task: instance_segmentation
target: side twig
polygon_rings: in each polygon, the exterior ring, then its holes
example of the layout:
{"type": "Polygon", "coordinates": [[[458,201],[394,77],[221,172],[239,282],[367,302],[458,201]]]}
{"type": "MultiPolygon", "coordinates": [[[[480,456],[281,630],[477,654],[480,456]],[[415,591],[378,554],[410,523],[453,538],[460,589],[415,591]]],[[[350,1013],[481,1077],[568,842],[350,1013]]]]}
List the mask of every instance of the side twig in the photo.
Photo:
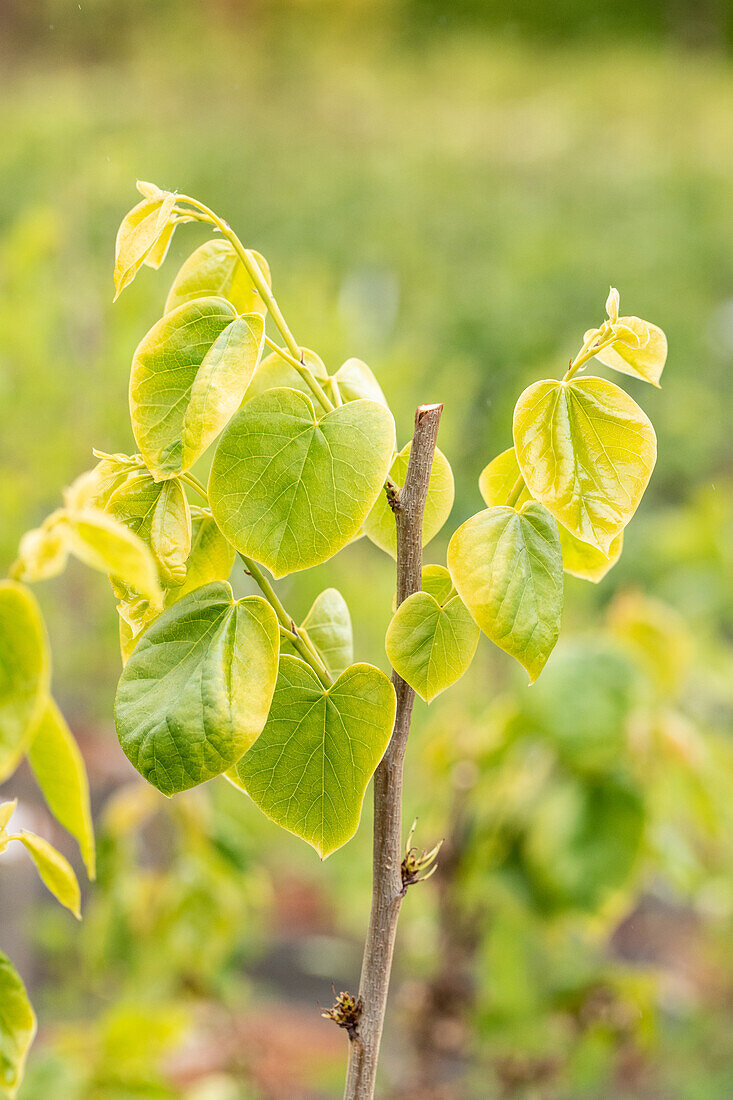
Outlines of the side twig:
{"type": "MultiPolygon", "coordinates": [[[[374,817],[372,905],[364,953],[359,991],[361,1007],[358,1023],[349,1045],[349,1060],[344,1100],[373,1100],[377,1068],[399,913],[405,892],[402,872],[402,786],[403,766],[415,693],[394,671],[391,678],[398,698],[392,738],[374,777],[374,817]]],[[[418,406],[406,479],[393,507],[397,531],[397,606],[422,587],[422,524],[438,429],[443,405],[418,406]]]]}

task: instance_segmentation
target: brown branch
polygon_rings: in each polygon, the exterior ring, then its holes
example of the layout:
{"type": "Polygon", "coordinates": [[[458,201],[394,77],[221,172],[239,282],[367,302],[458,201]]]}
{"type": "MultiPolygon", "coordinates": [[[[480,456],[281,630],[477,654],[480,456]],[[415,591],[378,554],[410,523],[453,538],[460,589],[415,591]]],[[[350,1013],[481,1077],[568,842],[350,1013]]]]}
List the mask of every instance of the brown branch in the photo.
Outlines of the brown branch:
{"type": "MultiPolygon", "coordinates": [[[[362,1007],[356,1036],[349,1046],[349,1062],[344,1100],[373,1100],[378,1060],[398,919],[403,897],[401,823],[403,766],[414,700],[414,691],[393,671],[392,678],[397,698],[396,715],[392,738],[374,777],[374,817],[372,905],[364,953],[359,991],[362,1007]]],[[[422,587],[422,524],[438,429],[443,405],[418,406],[404,487],[399,492],[394,510],[397,532],[397,606],[422,587]]]]}

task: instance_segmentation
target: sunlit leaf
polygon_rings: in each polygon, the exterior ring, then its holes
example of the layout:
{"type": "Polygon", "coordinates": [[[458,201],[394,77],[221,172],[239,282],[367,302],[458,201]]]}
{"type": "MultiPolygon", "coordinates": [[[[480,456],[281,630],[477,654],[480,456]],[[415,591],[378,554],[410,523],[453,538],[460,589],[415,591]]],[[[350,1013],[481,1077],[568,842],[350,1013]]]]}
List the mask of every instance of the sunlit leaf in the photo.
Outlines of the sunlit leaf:
{"type": "Polygon", "coordinates": [[[77,919],[81,920],[79,884],[73,869],[65,857],[43,838],[33,833],[24,830],[12,835],[11,839],[19,841],[27,849],[43,883],[62,905],[71,911],[77,919]]]}
{"type": "Polygon", "coordinates": [[[264,336],[264,322],[258,313],[237,317],[234,307],[222,297],[207,297],[184,303],[158,321],[138,345],[133,358],[130,381],[130,406],[133,430],[138,446],[148,468],[156,478],[168,478],[189,468],[207,448],[239,406],[256,367],[264,336]]]}
{"type": "MultiPolygon", "coordinates": [[[[264,315],[266,308],[259,294],[231,244],[227,240],[213,239],[203,244],[190,255],[177,273],[165,304],[166,313],[189,301],[206,297],[222,297],[231,302],[237,314],[256,313],[264,315]]],[[[271,285],[270,271],[266,260],[258,253],[252,252],[267,284],[271,285]]]]}
{"type": "MultiPolygon", "coordinates": [[[[311,389],[294,367],[275,351],[261,360],[243,400],[247,402],[267,391],[278,388],[290,388],[311,395],[311,389]]],[[[324,384],[328,377],[326,368],[319,356],[308,348],[301,348],[302,361],[320,383],[324,384]]]]}
{"type": "Polygon", "coordinates": [[[12,773],[29,745],[44,709],[50,685],[50,658],[45,628],[39,607],[32,593],[22,585],[13,581],[1,581],[0,586],[0,782],[12,773]]]}
{"type": "Polygon", "coordinates": [[[41,526],[27,532],[22,536],[19,544],[18,557],[12,568],[12,575],[17,579],[29,583],[33,583],[58,576],[65,570],[68,560],[69,550],[66,526],[63,521],[64,511],[60,508],[46,518],[41,526]]]}
{"type": "Polygon", "coordinates": [[[259,736],[266,719],[276,680],[279,649],[279,626],[271,606],[255,595],[235,601],[228,583],[215,582],[191,592],[174,604],[145,632],[130,656],[120,679],[115,706],[116,727],[121,746],[135,768],[164,794],[171,795],[201,783],[229,769],[259,736]]]}
{"type": "Polygon", "coordinates": [[[27,1055],[36,1033],[36,1018],[21,978],[6,955],[0,950],[0,1097],[4,1100],[15,1100],[23,1077],[27,1055]]]}
{"type": "Polygon", "coordinates": [[[191,542],[191,520],[189,504],[182,484],[177,477],[157,483],[146,470],[137,470],[127,476],[108,498],[106,505],[107,512],[149,545],[164,582],[171,585],[183,584],[191,542]]]}
{"type": "MultiPolygon", "coordinates": [[[[433,461],[423,519],[423,545],[427,545],[440,530],[446,521],[452,508],[455,493],[453,473],[445,455],[436,447],[433,461]]],[[[392,556],[396,557],[396,529],[395,518],[384,491],[378,497],[364,525],[364,532],[373,543],[392,556]]],[[[398,488],[402,488],[407,472],[411,445],[409,442],[394,458],[388,475],[398,488]]]]}
{"type": "MultiPolygon", "coordinates": [[[[668,348],[665,333],[657,326],[634,316],[617,318],[620,338],[597,354],[596,358],[605,365],[617,371],[648,382],[657,387],[666,361],[668,348]]],[[[590,331],[584,337],[590,336],[590,331]]]]}
{"type": "Polygon", "coordinates": [[[455,595],[442,605],[429,592],[415,592],[400,604],[388,628],[385,644],[387,655],[394,669],[427,703],[458,680],[469,667],[476,650],[480,631],[459,596],[455,595]]]}
{"type": "MultiPolygon", "coordinates": [[[[601,580],[618,560],[623,548],[623,531],[611,541],[608,556],[593,545],[582,542],[558,522],[558,530],[563,558],[563,569],[571,575],[597,583],[601,580]]],[[[487,506],[506,505],[511,496],[514,488],[521,475],[514,448],[509,448],[494,459],[484,468],[479,479],[479,488],[487,506]]],[[[516,501],[517,508],[532,498],[524,484],[516,501]]]]}
{"type": "Polygon", "coordinates": [[[318,418],[309,397],[290,388],[267,391],[244,406],[224,431],[214,456],[209,483],[209,498],[212,512],[224,535],[239,551],[262,563],[277,577],[321,563],[345,546],[361,527],[380,492],[389,467],[394,445],[394,423],[390,412],[377,403],[363,400],[348,403],[318,418]]]}
{"type": "Polygon", "coordinates": [[[115,299],[123,290],[132,281],[147,257],[165,231],[173,212],[176,196],[169,192],[159,192],[143,198],[124,218],[117,233],[115,252],[114,283],[116,291],[115,299]]]}
{"type": "Polygon", "coordinates": [[[17,799],[0,803],[0,830],[5,830],[9,821],[17,806],[17,799]]]}
{"type": "Polygon", "coordinates": [[[64,492],[64,500],[67,507],[72,510],[81,510],[91,507],[104,509],[111,495],[133,474],[145,471],[144,462],[141,455],[105,454],[94,451],[99,459],[95,467],[82,473],[64,492]]]}
{"type": "Polygon", "coordinates": [[[28,752],[29,763],[50,810],[58,821],[77,840],[90,880],[95,878],[95,846],[87,776],[84,762],[75,740],[56,704],[49,699],[28,752]]]}
{"type": "Polygon", "coordinates": [[[433,564],[425,566],[422,571],[422,591],[429,594],[442,606],[456,593],[449,571],[445,567],[433,564]]]}
{"type": "Polygon", "coordinates": [[[162,594],[159,583],[156,565],[148,547],[139,537],[112,516],[97,509],[67,513],[69,547],[76,557],[90,567],[108,574],[123,586],[143,595],[154,605],[161,606],[162,594]]]}
{"type": "Polygon", "coordinates": [[[387,402],[383,392],[374,374],[367,364],[357,358],[350,358],[343,363],[334,376],[341,396],[344,401],[351,401],[364,398],[372,400],[387,406],[387,402]]]}
{"type": "Polygon", "coordinates": [[[531,495],[545,506],[563,526],[583,542],[591,543],[608,556],[613,541],[635,513],[656,462],[656,436],[648,417],[627,394],[612,382],[592,377],[561,382],[549,379],[532,384],[519,398],[514,415],[514,441],[520,468],[531,495]]]}
{"type": "Polygon", "coordinates": [[[367,664],[352,665],[327,689],[303,661],[286,655],[281,658],[278,680],[270,714],[260,738],[235,768],[240,783],[266,816],[312,845],[323,859],[347,842],[356,832],[367,785],[384,752],[391,736],[396,704],[394,690],[388,678],[378,669],[367,664]]]}
{"type": "MultiPolygon", "coordinates": [[[[353,640],[351,618],[347,604],[340,592],[334,588],[328,588],[317,596],[305,618],[298,629],[305,632],[321,656],[328,671],[335,680],[353,661],[353,640]]],[[[296,651],[288,650],[294,656],[296,651]]]]}
{"type": "Polygon", "coordinates": [[[544,666],[559,636],[563,599],[562,559],[556,523],[544,508],[530,500],[518,511],[508,507],[492,507],[473,516],[454,533],[448,548],[448,566],[456,589],[481,630],[497,645],[516,658],[528,670],[530,682],[534,682],[544,666]]]}

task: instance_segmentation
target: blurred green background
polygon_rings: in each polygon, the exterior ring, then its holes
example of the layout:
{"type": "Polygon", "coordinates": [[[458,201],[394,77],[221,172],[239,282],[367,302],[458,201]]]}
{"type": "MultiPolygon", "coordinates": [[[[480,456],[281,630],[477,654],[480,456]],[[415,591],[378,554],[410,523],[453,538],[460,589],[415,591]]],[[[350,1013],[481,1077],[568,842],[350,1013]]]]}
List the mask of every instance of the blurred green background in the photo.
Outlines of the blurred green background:
{"type": "MultiPolygon", "coordinates": [[[[601,322],[609,282],[620,288],[622,309],[663,326],[671,349],[661,391],[624,379],[657,427],[660,461],[618,564],[599,588],[568,578],[563,641],[534,689],[485,640],[466,682],[429,708],[419,704],[408,757],[407,819],[419,815],[418,844],[447,837],[439,874],[404,906],[380,1096],[449,1100],[502,1097],[708,1099],[733,1095],[733,655],[733,65],[733,12],[727,0],[506,1],[226,0],[0,0],[0,554],[7,569],[22,533],[57,506],[60,489],[91,464],[91,449],[134,450],[127,414],[128,367],[136,343],[158,317],[176,267],[205,237],[197,226],[179,229],[162,272],[144,271],[112,307],[113,237],[139,177],[202,198],[269,260],[279,302],[299,342],[317,350],[331,369],[356,354],[377,372],[406,442],[417,402],[445,401],[440,441],[457,474],[456,509],[425,560],[442,562],[448,534],[481,505],[476,480],[485,463],[509,445],[512,405],[529,381],[562,373],[586,329],[601,322]]],[[[30,984],[42,1024],[21,1100],[120,1100],[179,1097],[189,1100],[316,1100],[340,1095],[345,1038],[317,1014],[339,988],[355,988],[369,897],[369,811],[355,840],[323,865],[222,780],[168,803],[134,781],[114,737],[110,711],[119,669],[116,614],[104,580],[72,567],[62,580],[37,586],[55,649],[54,690],[86,753],[98,814],[101,878],[87,893],[83,927],[52,907],[21,868],[0,867],[2,943],[30,984]]],[[[364,540],[313,572],[281,584],[288,605],[302,613],[325,583],[338,584],[353,610],[358,656],[385,665],[382,643],[391,608],[392,563],[364,540]]],[[[27,820],[64,847],[26,775],[12,780],[27,820]]]]}

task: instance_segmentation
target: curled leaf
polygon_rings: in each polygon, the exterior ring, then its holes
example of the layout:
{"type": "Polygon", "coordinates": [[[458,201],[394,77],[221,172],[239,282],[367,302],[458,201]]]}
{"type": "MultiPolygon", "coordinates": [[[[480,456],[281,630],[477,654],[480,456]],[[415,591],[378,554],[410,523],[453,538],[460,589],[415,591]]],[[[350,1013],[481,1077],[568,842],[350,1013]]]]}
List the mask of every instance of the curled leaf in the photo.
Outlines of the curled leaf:
{"type": "Polygon", "coordinates": [[[146,191],[142,200],[125,216],[118,230],[115,248],[114,282],[116,291],[115,300],[125,287],[130,284],[141,267],[164,233],[172,216],[176,200],[175,193],[152,190],[153,185],[144,184],[146,191]]]}

